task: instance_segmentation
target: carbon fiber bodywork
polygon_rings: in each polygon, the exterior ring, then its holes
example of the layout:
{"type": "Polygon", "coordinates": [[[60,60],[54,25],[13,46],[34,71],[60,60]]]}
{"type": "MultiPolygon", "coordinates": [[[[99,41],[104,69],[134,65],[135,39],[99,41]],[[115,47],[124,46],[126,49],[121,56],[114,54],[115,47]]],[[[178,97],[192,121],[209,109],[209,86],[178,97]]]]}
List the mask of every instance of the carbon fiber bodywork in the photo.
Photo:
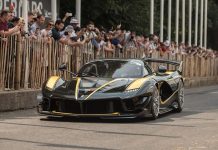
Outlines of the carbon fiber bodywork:
{"type": "MultiPolygon", "coordinates": [[[[42,94],[38,100],[39,104],[37,108],[38,112],[45,115],[64,116],[87,117],[115,117],[132,118],[149,115],[151,111],[151,101],[154,88],[157,88],[160,94],[160,113],[173,108],[173,104],[178,96],[178,88],[179,82],[183,82],[181,71],[177,70],[164,73],[166,74],[158,74],[152,71],[152,68],[149,66],[150,58],[148,62],[146,59],[138,60],[140,59],[130,59],[126,60],[121,60],[123,61],[130,62],[128,61],[135,62],[141,64],[142,68],[146,70],[146,74],[141,76],[137,78],[133,77],[128,78],[124,77],[120,78],[106,78],[91,76],[79,76],[79,74],[71,80],[66,80],[60,77],[54,77],[45,82],[42,88],[42,94]]],[[[117,59],[108,59],[104,60],[97,60],[89,63],[94,63],[98,61],[103,62],[110,61],[117,62],[121,61],[117,59]]]]}

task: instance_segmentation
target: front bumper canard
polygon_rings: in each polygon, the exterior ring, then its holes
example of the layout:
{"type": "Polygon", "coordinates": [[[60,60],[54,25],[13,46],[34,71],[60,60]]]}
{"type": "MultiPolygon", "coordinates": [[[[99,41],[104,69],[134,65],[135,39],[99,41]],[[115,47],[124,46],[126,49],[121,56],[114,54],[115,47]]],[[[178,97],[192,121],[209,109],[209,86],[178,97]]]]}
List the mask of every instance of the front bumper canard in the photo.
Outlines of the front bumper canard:
{"type": "Polygon", "coordinates": [[[128,113],[122,114],[118,112],[103,114],[82,114],[68,113],[53,111],[43,111],[39,108],[41,107],[37,107],[37,110],[39,114],[47,116],[47,115],[52,116],[60,116],[65,117],[63,116],[70,117],[93,117],[108,118],[112,118],[116,119],[121,118],[136,118],[142,116],[144,116],[149,114],[149,110],[145,109],[142,111],[138,113],[128,113]]]}

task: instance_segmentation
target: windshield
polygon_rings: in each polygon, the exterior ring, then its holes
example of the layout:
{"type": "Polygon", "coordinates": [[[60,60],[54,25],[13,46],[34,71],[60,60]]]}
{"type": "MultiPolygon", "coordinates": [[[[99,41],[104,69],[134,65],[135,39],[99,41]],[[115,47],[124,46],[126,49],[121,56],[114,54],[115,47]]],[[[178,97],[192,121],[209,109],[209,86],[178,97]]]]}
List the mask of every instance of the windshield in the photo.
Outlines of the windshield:
{"type": "Polygon", "coordinates": [[[111,60],[106,60],[102,61],[98,61],[89,63],[83,66],[80,70],[78,74],[78,76],[92,76],[106,78],[135,78],[142,77],[144,73],[143,68],[143,64],[141,61],[135,60],[129,61],[111,60]]]}

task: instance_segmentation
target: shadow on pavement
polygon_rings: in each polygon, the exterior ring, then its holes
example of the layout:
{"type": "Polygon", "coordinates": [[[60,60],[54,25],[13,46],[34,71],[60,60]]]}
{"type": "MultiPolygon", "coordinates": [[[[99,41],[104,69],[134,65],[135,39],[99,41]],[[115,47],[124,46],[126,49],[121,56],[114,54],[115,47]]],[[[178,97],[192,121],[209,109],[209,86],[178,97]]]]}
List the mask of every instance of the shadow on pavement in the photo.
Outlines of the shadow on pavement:
{"type": "Polygon", "coordinates": [[[64,122],[83,123],[104,123],[123,124],[144,124],[142,123],[150,124],[154,124],[166,122],[170,122],[175,121],[175,118],[181,118],[186,117],[186,119],[192,119],[205,120],[209,120],[206,118],[191,118],[187,116],[189,116],[205,112],[203,111],[193,111],[185,110],[180,113],[169,112],[164,114],[162,114],[155,120],[153,120],[147,117],[148,118],[143,118],[127,119],[123,118],[123,119],[118,118],[120,119],[100,118],[88,118],[90,117],[85,118],[67,117],[62,117],[48,116],[50,117],[45,116],[41,116],[37,113],[35,109],[32,109],[28,110],[23,110],[11,112],[8,112],[0,113],[0,121],[3,122],[3,121],[17,119],[15,120],[24,119],[40,119],[41,121],[54,122],[64,122]]]}
{"type": "Polygon", "coordinates": [[[136,118],[132,119],[126,118],[112,119],[108,118],[97,118],[91,117],[93,118],[85,117],[81,118],[71,117],[58,117],[52,116],[46,117],[46,116],[41,118],[40,120],[43,121],[48,121],[61,122],[65,122],[82,123],[112,123],[117,124],[115,123],[122,124],[131,124],[152,123],[167,122],[171,122],[175,120],[172,118],[181,118],[187,116],[188,116],[192,115],[197,114],[202,112],[190,111],[184,111],[180,113],[169,112],[164,114],[162,114],[157,118],[159,119],[153,120],[148,117],[144,118],[136,118]]]}

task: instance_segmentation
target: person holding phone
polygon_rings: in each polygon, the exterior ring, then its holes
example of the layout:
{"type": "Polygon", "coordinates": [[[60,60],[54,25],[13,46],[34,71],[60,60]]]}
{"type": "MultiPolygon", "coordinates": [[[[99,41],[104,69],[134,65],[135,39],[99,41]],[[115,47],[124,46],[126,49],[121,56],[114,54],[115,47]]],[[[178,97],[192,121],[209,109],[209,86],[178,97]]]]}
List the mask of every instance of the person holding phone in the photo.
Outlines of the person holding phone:
{"type": "MultiPolygon", "coordinates": [[[[67,26],[66,21],[68,18],[73,16],[73,14],[68,12],[66,12],[64,18],[62,20],[65,24],[65,26],[67,26]]],[[[69,22],[68,21],[68,23],[69,23],[69,22]]]]}

